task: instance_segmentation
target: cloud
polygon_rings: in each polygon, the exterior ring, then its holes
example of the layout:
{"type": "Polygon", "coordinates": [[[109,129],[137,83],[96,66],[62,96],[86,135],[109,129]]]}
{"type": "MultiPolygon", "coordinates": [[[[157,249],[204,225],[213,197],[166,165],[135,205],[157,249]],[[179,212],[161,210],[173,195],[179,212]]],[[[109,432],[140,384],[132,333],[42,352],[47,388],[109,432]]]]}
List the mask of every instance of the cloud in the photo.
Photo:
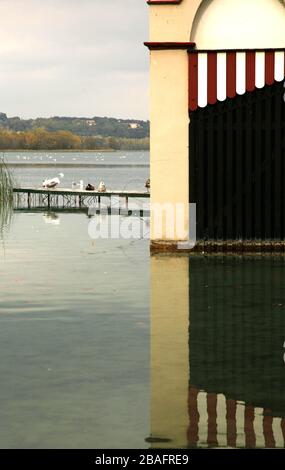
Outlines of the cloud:
{"type": "Polygon", "coordinates": [[[0,0],[1,27],[0,32],[0,94],[1,110],[9,115],[18,115],[26,117],[57,115],[102,115],[124,117],[148,118],[147,88],[148,84],[148,53],[142,44],[147,38],[148,19],[146,2],[142,0],[50,0],[43,2],[36,0],[0,0]]]}

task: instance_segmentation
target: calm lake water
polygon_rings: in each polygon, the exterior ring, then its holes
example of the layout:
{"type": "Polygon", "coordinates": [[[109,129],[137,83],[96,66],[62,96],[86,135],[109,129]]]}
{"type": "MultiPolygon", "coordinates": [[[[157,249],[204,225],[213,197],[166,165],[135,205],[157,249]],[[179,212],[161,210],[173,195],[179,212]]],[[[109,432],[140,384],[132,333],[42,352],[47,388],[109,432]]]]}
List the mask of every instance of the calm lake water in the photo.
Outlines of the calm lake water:
{"type": "Polygon", "coordinates": [[[14,216],[13,225],[1,248],[0,275],[0,372],[1,376],[0,395],[0,447],[17,448],[65,447],[114,448],[144,446],[144,438],[148,435],[149,417],[148,413],[149,403],[149,263],[147,242],[136,243],[120,240],[94,243],[88,236],[88,218],[81,214],[61,214],[59,225],[47,224],[42,214],[24,214],[14,216]]]}
{"type": "MultiPolygon", "coordinates": [[[[169,255],[150,255],[147,240],[91,240],[88,235],[88,225],[92,219],[81,213],[15,213],[11,225],[0,246],[0,401],[0,448],[155,448],[232,447],[247,448],[284,447],[285,425],[285,257],[236,257],[169,255]]],[[[25,170],[32,182],[36,170],[31,168],[25,170]]]]}
{"type": "Polygon", "coordinates": [[[71,187],[72,182],[78,182],[82,179],[85,186],[89,183],[98,186],[100,181],[103,180],[109,189],[144,190],[145,181],[149,176],[149,152],[123,152],[86,152],[9,152],[4,154],[5,160],[8,164],[14,164],[13,171],[16,182],[21,186],[40,186],[43,180],[57,176],[60,172],[64,174],[61,184],[62,187],[71,187]],[[92,168],[89,167],[90,164],[97,165],[92,168]]]}

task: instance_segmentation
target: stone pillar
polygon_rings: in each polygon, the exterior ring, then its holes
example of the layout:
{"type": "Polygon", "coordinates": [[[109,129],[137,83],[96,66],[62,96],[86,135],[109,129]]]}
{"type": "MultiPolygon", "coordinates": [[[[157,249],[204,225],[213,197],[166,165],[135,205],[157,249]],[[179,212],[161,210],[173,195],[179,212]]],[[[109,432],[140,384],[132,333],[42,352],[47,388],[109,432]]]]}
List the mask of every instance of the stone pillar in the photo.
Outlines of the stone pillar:
{"type": "Polygon", "coordinates": [[[189,166],[189,128],[188,105],[188,61],[187,50],[166,49],[162,50],[151,50],[151,64],[150,69],[151,87],[150,94],[151,98],[150,113],[151,128],[150,145],[150,154],[151,202],[152,206],[151,223],[151,240],[155,242],[163,242],[174,243],[178,240],[187,240],[188,236],[189,166]],[[185,216],[178,221],[178,213],[181,209],[185,216]],[[174,212],[173,223],[171,220],[174,212]]]}
{"type": "Polygon", "coordinates": [[[148,1],[150,10],[150,42],[146,44],[150,49],[150,118],[151,125],[150,138],[150,152],[151,202],[152,206],[151,217],[151,246],[156,249],[175,249],[178,241],[188,240],[189,192],[189,125],[188,102],[188,59],[187,50],[190,45],[190,38],[193,21],[201,0],[195,0],[169,1],[164,3],[154,0],[148,1]]]}

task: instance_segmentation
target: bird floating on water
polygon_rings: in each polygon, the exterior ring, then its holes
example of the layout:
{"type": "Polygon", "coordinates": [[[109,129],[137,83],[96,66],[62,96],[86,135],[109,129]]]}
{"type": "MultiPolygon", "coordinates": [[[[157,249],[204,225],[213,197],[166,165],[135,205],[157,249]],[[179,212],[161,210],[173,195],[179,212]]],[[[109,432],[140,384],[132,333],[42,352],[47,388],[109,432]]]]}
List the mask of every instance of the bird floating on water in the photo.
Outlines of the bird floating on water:
{"type": "Polygon", "coordinates": [[[60,178],[62,179],[64,176],[64,174],[63,173],[59,173],[58,177],[53,178],[51,179],[47,179],[43,181],[42,186],[45,188],[51,189],[54,188],[59,185],[61,181],[60,178]]]}

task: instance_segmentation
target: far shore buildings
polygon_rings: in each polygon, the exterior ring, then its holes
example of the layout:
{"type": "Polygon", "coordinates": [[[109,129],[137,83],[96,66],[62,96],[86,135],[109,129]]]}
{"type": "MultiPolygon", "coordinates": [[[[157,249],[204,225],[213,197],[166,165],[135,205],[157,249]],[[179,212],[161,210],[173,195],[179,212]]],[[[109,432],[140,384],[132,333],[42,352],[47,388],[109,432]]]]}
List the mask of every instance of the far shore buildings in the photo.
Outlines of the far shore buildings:
{"type": "Polygon", "coordinates": [[[131,129],[137,129],[141,127],[140,124],[135,122],[136,123],[129,123],[128,127],[131,129]]]}
{"type": "Polygon", "coordinates": [[[86,120],[86,124],[90,127],[96,126],[96,122],[93,118],[92,120],[86,120]]]}
{"type": "Polygon", "coordinates": [[[212,248],[222,243],[225,248],[254,249],[257,245],[265,250],[283,246],[285,231],[285,198],[284,131],[285,127],[284,92],[285,9],[283,0],[149,0],[150,26],[150,37],[146,44],[150,50],[151,152],[151,199],[153,204],[176,205],[182,206],[185,215],[182,227],[173,232],[165,216],[160,227],[152,210],[152,247],[156,249],[175,249],[178,240],[188,240],[188,202],[197,203],[197,236],[201,250],[212,248]]]}

